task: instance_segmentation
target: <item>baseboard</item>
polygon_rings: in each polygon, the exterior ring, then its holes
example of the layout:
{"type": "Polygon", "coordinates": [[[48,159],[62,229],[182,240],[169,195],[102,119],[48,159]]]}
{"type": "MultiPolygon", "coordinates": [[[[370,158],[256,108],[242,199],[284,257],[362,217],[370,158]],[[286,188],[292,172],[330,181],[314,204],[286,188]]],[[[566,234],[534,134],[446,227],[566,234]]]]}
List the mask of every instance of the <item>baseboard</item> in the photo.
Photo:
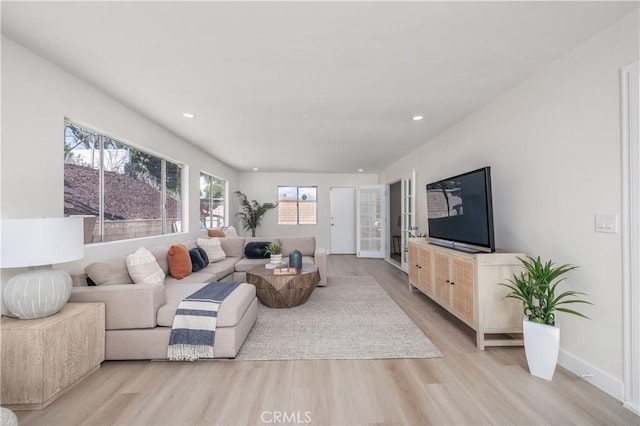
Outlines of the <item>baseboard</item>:
{"type": "Polygon", "coordinates": [[[640,417],[640,407],[634,404],[628,403],[624,403],[623,406],[631,411],[637,415],[639,415],[640,417]]]}
{"type": "Polygon", "coordinates": [[[560,349],[558,361],[559,365],[572,372],[616,399],[622,402],[624,393],[624,386],[623,382],[565,351],[560,349]]]}

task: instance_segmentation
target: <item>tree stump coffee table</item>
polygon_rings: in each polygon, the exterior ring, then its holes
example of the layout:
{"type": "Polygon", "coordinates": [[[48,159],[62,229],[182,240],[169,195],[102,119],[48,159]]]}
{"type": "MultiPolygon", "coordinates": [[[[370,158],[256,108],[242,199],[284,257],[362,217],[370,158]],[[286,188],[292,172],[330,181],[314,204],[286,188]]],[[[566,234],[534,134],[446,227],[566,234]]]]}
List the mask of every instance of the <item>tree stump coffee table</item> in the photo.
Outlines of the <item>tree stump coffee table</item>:
{"type": "Polygon", "coordinates": [[[320,281],[320,275],[315,265],[303,265],[303,267],[297,274],[285,275],[274,275],[272,269],[267,269],[263,266],[253,267],[246,272],[247,282],[251,284],[255,285],[257,298],[265,305],[272,308],[289,308],[304,304],[316,286],[320,281]]]}

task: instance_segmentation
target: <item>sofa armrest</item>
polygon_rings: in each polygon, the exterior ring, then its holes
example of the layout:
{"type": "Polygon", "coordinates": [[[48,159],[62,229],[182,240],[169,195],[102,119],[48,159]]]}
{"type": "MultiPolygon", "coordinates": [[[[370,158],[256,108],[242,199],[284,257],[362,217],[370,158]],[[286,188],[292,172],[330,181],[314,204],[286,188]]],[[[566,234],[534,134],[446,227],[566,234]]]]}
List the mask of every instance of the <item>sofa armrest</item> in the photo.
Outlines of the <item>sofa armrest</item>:
{"type": "Polygon", "coordinates": [[[318,286],[327,286],[327,253],[324,249],[320,248],[315,250],[314,255],[314,261],[318,269],[320,276],[320,281],[318,286]]]}
{"type": "Polygon", "coordinates": [[[153,283],[151,284],[124,284],[72,287],[70,302],[101,302],[105,304],[106,330],[123,329],[150,328],[157,326],[157,310],[166,303],[164,283],[153,283]]]}

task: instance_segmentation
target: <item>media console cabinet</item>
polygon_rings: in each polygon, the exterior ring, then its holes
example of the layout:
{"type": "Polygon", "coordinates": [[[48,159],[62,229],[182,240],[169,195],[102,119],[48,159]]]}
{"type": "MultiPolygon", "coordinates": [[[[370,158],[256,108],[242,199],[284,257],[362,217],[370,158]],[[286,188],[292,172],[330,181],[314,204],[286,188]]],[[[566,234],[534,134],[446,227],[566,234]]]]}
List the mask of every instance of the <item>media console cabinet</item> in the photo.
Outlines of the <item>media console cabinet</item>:
{"type": "Polygon", "coordinates": [[[484,350],[486,346],[522,346],[523,342],[521,337],[522,329],[523,311],[521,302],[514,299],[504,299],[509,289],[497,283],[504,283],[523,268],[517,257],[524,257],[524,253],[467,253],[430,244],[425,239],[409,239],[409,290],[418,289],[471,328],[476,331],[476,342],[478,349],[484,350]]]}

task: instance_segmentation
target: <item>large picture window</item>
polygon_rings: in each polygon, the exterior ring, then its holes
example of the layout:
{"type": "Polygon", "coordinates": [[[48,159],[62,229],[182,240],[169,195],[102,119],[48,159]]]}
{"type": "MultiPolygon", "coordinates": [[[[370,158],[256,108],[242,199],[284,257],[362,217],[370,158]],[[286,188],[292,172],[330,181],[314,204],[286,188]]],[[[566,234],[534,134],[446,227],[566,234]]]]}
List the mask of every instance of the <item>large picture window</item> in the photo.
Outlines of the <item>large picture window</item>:
{"type": "Polygon", "coordinates": [[[278,186],[278,224],[317,224],[317,187],[313,186],[307,187],[278,186]]]}
{"type": "Polygon", "coordinates": [[[227,181],[201,172],[200,177],[200,226],[202,229],[211,228],[218,228],[229,225],[226,221],[227,181]]]}
{"type": "Polygon", "coordinates": [[[182,231],[182,165],[158,157],[66,120],[64,138],[64,216],[85,216],[85,237],[85,242],[91,243],[121,240],[172,233],[182,231]]]}

